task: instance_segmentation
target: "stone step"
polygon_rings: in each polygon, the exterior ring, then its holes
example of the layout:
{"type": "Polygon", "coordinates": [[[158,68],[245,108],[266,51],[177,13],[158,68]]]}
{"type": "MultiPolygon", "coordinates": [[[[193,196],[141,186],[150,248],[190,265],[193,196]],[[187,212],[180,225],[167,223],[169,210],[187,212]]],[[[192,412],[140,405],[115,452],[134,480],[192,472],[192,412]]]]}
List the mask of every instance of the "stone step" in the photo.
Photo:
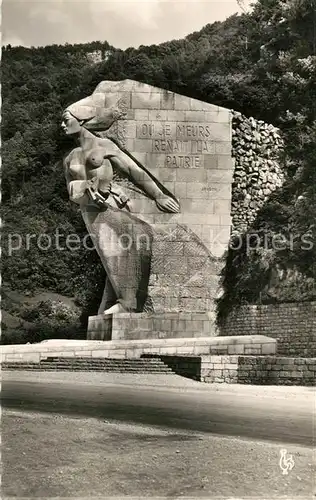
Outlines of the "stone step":
{"type": "Polygon", "coordinates": [[[98,369],[119,369],[126,370],[124,369],[136,370],[140,369],[147,370],[170,371],[171,369],[165,365],[155,366],[150,367],[146,366],[118,365],[114,366],[109,365],[89,364],[90,363],[82,364],[53,363],[46,364],[40,363],[28,364],[30,363],[6,363],[2,365],[2,368],[15,367],[26,367],[33,368],[38,367],[39,369],[62,368],[87,368],[92,367],[98,369]]]}
{"type": "Polygon", "coordinates": [[[15,363],[16,366],[7,366],[2,369],[5,371],[13,371],[17,370],[24,371],[92,371],[115,373],[130,373],[141,374],[145,373],[150,374],[173,374],[172,370],[152,369],[130,369],[122,368],[110,369],[98,367],[65,367],[67,366],[60,367],[56,366],[46,367],[41,367],[38,365],[32,367],[28,366],[22,366],[21,367],[19,363],[15,363]]]}
{"type": "Polygon", "coordinates": [[[145,364],[150,365],[154,363],[160,363],[162,362],[159,358],[155,359],[148,360],[144,359],[139,359],[135,360],[128,358],[99,358],[89,357],[81,358],[73,357],[71,358],[66,358],[68,359],[63,358],[49,359],[41,359],[41,362],[59,362],[61,361],[66,362],[70,362],[74,361],[79,362],[92,361],[94,362],[121,363],[145,364]]]}
{"type": "Polygon", "coordinates": [[[163,373],[173,373],[171,368],[158,359],[152,360],[137,359],[91,358],[83,357],[79,358],[73,357],[49,357],[38,363],[30,362],[6,362],[2,363],[2,369],[7,370],[24,370],[47,371],[96,371],[126,373],[152,373],[156,374],[163,373]]]}
{"type": "Polygon", "coordinates": [[[117,370],[121,371],[128,370],[133,371],[137,371],[141,370],[146,371],[157,372],[161,371],[168,372],[172,371],[170,368],[161,366],[159,367],[150,367],[142,366],[138,367],[128,366],[114,366],[87,364],[82,364],[78,365],[74,364],[51,364],[49,365],[37,365],[42,369],[48,369],[52,368],[63,369],[91,369],[113,371],[117,370]]]}
{"type": "Polygon", "coordinates": [[[145,366],[143,365],[150,366],[161,365],[164,363],[158,359],[145,360],[147,359],[137,359],[105,358],[89,358],[87,357],[83,358],[72,357],[68,358],[51,358],[42,359],[40,363],[48,363],[46,364],[58,362],[67,363],[85,363],[87,362],[97,364],[97,363],[102,364],[111,364],[115,365],[119,364],[130,365],[145,366]]]}
{"type": "Polygon", "coordinates": [[[168,369],[169,367],[165,364],[159,364],[157,363],[149,365],[148,364],[118,363],[86,362],[62,362],[59,361],[55,362],[42,362],[39,364],[43,367],[56,366],[54,365],[63,366],[77,366],[75,367],[84,366],[91,366],[109,368],[114,368],[118,367],[127,368],[137,368],[142,369],[140,368],[157,369],[164,368],[168,369]]]}
{"type": "Polygon", "coordinates": [[[88,363],[41,363],[40,366],[49,368],[50,366],[67,367],[69,366],[74,367],[81,367],[90,366],[102,368],[111,368],[116,369],[114,368],[131,369],[161,369],[163,368],[168,369],[170,368],[165,365],[154,365],[150,366],[144,365],[132,365],[118,364],[114,364],[88,363]]]}

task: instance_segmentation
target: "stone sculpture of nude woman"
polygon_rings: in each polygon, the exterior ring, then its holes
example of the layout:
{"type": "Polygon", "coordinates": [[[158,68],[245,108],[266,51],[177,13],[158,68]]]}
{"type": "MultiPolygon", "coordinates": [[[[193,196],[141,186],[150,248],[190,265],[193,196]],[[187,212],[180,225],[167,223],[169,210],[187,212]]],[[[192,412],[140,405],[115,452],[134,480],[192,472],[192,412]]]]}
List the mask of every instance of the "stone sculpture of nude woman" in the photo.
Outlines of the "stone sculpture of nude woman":
{"type": "Polygon", "coordinates": [[[96,105],[94,95],[69,106],[63,113],[62,128],[66,134],[73,137],[78,145],[64,160],[65,174],[70,200],[78,204],[87,229],[93,241],[107,275],[102,301],[97,314],[112,314],[122,312],[143,312],[148,296],[148,285],[150,273],[153,233],[151,226],[129,211],[128,201],[121,189],[113,184],[113,174],[115,169],[125,175],[149,197],[153,199],[161,212],[176,213],[180,210],[179,203],[172,194],[168,194],[156,180],[130,156],[109,138],[102,138],[94,133],[109,129],[119,116],[118,110],[112,107],[100,106],[96,105]],[[123,243],[127,236],[128,246],[123,243]]]}

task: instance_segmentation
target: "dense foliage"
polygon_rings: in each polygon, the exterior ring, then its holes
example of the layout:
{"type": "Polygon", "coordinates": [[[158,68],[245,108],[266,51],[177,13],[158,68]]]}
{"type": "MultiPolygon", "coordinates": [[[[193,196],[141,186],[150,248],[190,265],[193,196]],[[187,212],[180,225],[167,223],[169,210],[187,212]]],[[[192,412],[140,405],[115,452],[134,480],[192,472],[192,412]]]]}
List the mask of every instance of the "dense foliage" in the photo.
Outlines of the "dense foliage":
{"type": "Polygon", "coordinates": [[[252,78],[257,78],[261,86],[257,108],[251,112],[258,117],[258,111],[264,117],[271,116],[272,121],[282,129],[285,142],[285,151],[283,163],[287,179],[283,188],[274,193],[261,210],[253,226],[244,237],[239,252],[230,248],[223,276],[224,294],[219,302],[218,318],[221,322],[234,306],[243,303],[260,303],[307,300],[314,299],[316,295],[315,280],[315,219],[316,213],[315,202],[316,120],[316,0],[295,0],[284,2],[277,0],[261,0],[255,6],[254,11],[249,17],[251,27],[255,21],[260,29],[261,48],[260,57],[255,63],[251,72],[252,78]],[[262,101],[266,108],[266,112],[261,109],[262,101]],[[261,102],[261,95],[265,96],[261,102]]]}
{"type": "MultiPolygon", "coordinates": [[[[27,244],[26,235],[46,233],[54,240],[57,231],[63,235],[61,241],[71,234],[85,235],[85,229],[77,210],[68,200],[60,159],[71,145],[62,135],[59,124],[62,110],[67,104],[85,96],[102,80],[134,79],[229,108],[274,124],[283,130],[286,144],[284,162],[287,178],[284,188],[275,193],[262,209],[250,231],[263,234],[300,235],[315,232],[314,171],[316,156],[316,112],[316,17],[315,0],[260,0],[255,5],[252,13],[230,17],[226,21],[206,25],[201,31],[193,33],[184,39],[122,51],[100,42],[80,45],[56,45],[42,48],[4,47],[2,59],[2,116],[3,164],[2,187],[3,212],[2,265],[3,279],[12,290],[35,292],[44,289],[75,297],[82,311],[81,319],[84,326],[88,314],[95,314],[103,284],[104,274],[95,252],[81,249],[57,251],[54,245],[48,250],[39,249],[35,238],[27,244]],[[86,54],[96,50],[107,52],[107,57],[100,63],[92,65],[86,54]],[[10,252],[10,245],[22,248],[10,252]]],[[[260,247],[249,251],[245,242],[238,251],[230,249],[223,277],[224,293],[219,304],[219,318],[223,317],[232,307],[243,302],[308,299],[314,297],[315,249],[302,246],[298,236],[292,245],[281,251],[260,247]],[[279,285],[280,272],[292,278],[279,285]],[[271,284],[277,280],[277,290],[271,295],[271,284]]]]}

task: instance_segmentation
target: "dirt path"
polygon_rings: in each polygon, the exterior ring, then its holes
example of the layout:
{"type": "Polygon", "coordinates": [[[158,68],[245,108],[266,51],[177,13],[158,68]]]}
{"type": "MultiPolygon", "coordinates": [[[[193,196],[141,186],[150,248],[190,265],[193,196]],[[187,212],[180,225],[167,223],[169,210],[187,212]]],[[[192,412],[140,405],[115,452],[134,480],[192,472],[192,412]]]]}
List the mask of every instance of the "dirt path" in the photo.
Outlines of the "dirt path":
{"type": "Polygon", "coordinates": [[[40,373],[2,372],[2,476],[3,496],[37,498],[58,497],[101,498],[148,497],[228,499],[261,499],[312,500],[313,480],[315,473],[310,445],[313,432],[312,423],[315,416],[315,392],[312,388],[289,387],[273,387],[203,384],[176,376],[133,375],[104,373],[40,373]],[[280,452],[284,447],[293,457],[295,465],[288,475],[283,475],[279,464],[280,452]]]}
{"type": "Polygon", "coordinates": [[[3,500],[8,496],[35,498],[59,497],[101,498],[133,496],[140,497],[196,498],[255,499],[312,499],[312,450],[304,447],[291,445],[288,450],[295,460],[294,469],[287,475],[283,475],[279,465],[281,445],[271,443],[216,436],[199,432],[170,430],[162,426],[130,425],[122,423],[35,413],[30,413],[5,410],[2,417],[2,455],[3,467],[2,484],[3,500]]]}

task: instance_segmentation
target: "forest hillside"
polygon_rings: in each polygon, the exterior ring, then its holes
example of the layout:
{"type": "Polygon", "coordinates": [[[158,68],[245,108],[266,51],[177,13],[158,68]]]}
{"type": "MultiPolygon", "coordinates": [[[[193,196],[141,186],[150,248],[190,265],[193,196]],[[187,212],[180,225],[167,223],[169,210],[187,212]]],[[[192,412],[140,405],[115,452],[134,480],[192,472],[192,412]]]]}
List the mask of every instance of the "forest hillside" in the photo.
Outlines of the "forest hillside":
{"type": "Polygon", "coordinates": [[[101,80],[133,79],[232,109],[246,116],[270,123],[281,129],[285,147],[280,159],[286,183],[272,194],[243,236],[245,243],[252,233],[259,234],[262,244],[251,250],[244,243],[238,251],[230,249],[222,276],[224,292],[218,304],[219,322],[232,308],[244,303],[263,303],[282,301],[310,300],[315,298],[315,249],[313,243],[302,246],[302,237],[308,235],[311,242],[315,235],[316,87],[316,0],[258,0],[250,14],[235,15],[222,22],[212,23],[180,40],[174,40],[157,45],[119,50],[104,42],[75,45],[56,45],[37,48],[4,46],[2,55],[2,217],[4,222],[2,233],[3,323],[2,342],[34,342],[43,338],[84,336],[88,315],[94,314],[102,292],[104,273],[95,252],[82,249],[76,251],[48,249],[39,248],[34,237],[26,241],[26,235],[48,234],[53,238],[59,233],[61,247],[68,234],[75,233],[83,237],[86,232],[78,210],[69,202],[60,159],[71,145],[61,132],[60,117],[65,106],[91,93],[101,80]],[[281,250],[265,246],[266,235],[278,235],[288,242],[281,250]]]}

